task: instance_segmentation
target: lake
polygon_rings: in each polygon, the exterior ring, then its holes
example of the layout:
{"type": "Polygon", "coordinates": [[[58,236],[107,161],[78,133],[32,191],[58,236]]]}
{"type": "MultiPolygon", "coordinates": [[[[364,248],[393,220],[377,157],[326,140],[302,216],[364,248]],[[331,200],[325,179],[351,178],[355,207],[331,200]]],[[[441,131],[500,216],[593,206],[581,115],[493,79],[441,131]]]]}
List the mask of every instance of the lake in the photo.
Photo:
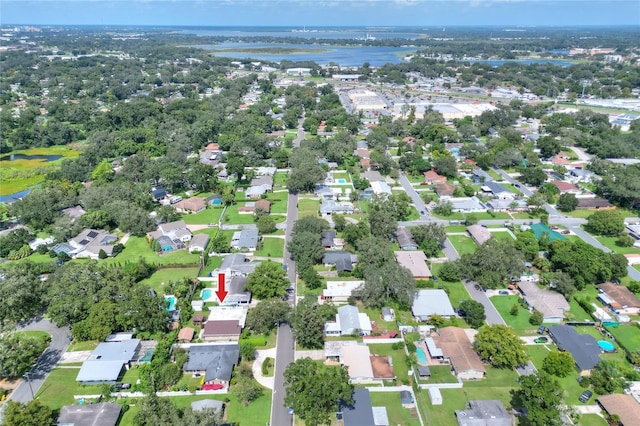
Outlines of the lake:
{"type": "Polygon", "coordinates": [[[416,49],[407,47],[339,46],[312,44],[266,43],[233,43],[229,42],[215,45],[197,45],[193,47],[216,51],[214,56],[233,58],[248,58],[276,62],[283,60],[296,61],[313,61],[321,65],[326,65],[333,62],[343,66],[360,66],[365,62],[369,62],[373,66],[381,66],[387,63],[401,63],[406,55],[413,53],[416,49]],[[271,49],[288,49],[293,53],[283,53],[267,52],[271,49]]]}
{"type": "Polygon", "coordinates": [[[45,162],[50,162],[55,161],[63,157],[62,155],[39,155],[17,154],[11,154],[0,157],[0,161],[5,161],[28,160],[45,160],[45,162]]]}
{"type": "Polygon", "coordinates": [[[406,29],[396,32],[393,28],[371,27],[343,28],[335,28],[277,27],[221,27],[214,29],[184,29],[179,32],[186,34],[192,34],[200,36],[219,37],[263,37],[286,38],[321,39],[359,39],[366,38],[368,35],[377,39],[404,39],[408,40],[420,38],[427,33],[425,30],[417,29],[406,29]]]}

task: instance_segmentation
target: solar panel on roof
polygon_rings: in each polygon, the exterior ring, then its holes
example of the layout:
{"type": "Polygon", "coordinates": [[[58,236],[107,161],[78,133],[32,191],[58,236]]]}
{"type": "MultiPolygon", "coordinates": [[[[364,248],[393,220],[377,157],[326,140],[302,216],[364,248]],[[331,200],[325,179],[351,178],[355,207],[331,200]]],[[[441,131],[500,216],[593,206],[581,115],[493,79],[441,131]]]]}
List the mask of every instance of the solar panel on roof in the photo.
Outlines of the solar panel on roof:
{"type": "Polygon", "coordinates": [[[81,240],[79,244],[81,245],[85,245],[89,243],[89,240],[85,239],[81,240]]]}
{"type": "Polygon", "coordinates": [[[86,235],[90,238],[95,238],[98,234],[98,233],[94,231],[91,231],[86,235]]]}

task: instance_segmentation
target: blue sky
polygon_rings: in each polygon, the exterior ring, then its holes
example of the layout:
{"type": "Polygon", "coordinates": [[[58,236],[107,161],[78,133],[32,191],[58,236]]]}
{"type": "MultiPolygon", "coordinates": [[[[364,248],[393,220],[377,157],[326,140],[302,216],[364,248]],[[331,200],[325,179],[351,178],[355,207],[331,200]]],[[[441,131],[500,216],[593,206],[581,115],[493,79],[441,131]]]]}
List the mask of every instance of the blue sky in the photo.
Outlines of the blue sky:
{"type": "Polygon", "coordinates": [[[0,0],[0,23],[47,25],[150,25],[247,26],[424,26],[485,25],[520,26],[640,25],[640,0],[629,0],[587,1],[581,0],[320,0],[36,0],[0,0]]]}

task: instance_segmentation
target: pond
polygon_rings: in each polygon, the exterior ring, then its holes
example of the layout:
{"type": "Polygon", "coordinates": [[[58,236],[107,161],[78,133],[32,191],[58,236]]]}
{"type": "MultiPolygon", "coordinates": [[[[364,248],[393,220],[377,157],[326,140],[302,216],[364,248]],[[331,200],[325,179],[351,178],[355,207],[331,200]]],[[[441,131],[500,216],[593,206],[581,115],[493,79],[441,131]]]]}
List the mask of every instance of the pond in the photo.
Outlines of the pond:
{"type": "Polygon", "coordinates": [[[5,161],[28,160],[45,160],[45,162],[50,162],[55,161],[63,157],[62,155],[39,155],[17,154],[11,154],[0,157],[0,161],[5,161]]]}
{"type": "Polygon", "coordinates": [[[0,196],[0,203],[7,203],[7,204],[15,201],[27,195],[31,192],[31,188],[28,188],[28,189],[11,194],[3,196],[0,196]]]}

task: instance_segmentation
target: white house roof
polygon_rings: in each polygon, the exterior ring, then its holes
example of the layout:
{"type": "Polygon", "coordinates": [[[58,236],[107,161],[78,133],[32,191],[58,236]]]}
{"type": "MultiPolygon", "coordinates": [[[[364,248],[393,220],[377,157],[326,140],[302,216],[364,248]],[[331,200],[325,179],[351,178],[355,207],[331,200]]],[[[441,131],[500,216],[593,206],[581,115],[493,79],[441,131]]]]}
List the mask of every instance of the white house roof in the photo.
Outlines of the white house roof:
{"type": "Polygon", "coordinates": [[[365,281],[327,281],[327,288],[323,290],[323,296],[328,297],[348,297],[352,295],[352,291],[363,285],[365,281]]]}
{"type": "Polygon", "coordinates": [[[412,311],[415,317],[420,317],[433,315],[435,314],[443,316],[451,316],[456,315],[445,291],[441,289],[430,289],[428,290],[420,290],[416,292],[412,306],[412,311]]]}
{"type": "Polygon", "coordinates": [[[342,355],[341,360],[344,365],[347,366],[350,378],[373,378],[374,374],[370,359],[370,355],[371,355],[369,347],[365,345],[353,345],[351,346],[344,346],[342,349],[342,355]]]}

